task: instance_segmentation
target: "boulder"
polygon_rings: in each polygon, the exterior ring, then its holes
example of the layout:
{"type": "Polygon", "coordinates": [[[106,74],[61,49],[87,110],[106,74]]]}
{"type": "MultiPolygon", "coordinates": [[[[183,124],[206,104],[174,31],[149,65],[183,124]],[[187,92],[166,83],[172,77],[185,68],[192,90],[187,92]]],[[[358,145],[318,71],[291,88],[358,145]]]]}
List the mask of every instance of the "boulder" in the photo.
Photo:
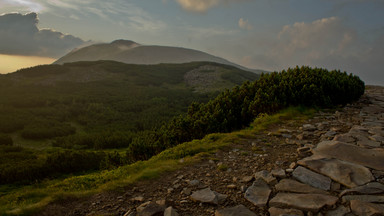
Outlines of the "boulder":
{"type": "Polygon", "coordinates": [[[372,182],[365,185],[357,187],[351,189],[347,189],[341,192],[339,196],[343,196],[351,193],[366,194],[379,194],[384,193],[384,185],[377,182],[372,182]]]}
{"type": "Polygon", "coordinates": [[[274,207],[270,207],[268,211],[270,214],[270,216],[285,216],[289,215],[300,216],[304,216],[304,213],[302,211],[295,209],[283,209],[274,207]]]}
{"type": "Polygon", "coordinates": [[[304,183],[323,190],[330,190],[331,184],[331,180],[330,178],[319,174],[312,171],[301,166],[299,166],[294,170],[293,175],[293,177],[300,181],[304,183]]]}
{"type": "Polygon", "coordinates": [[[383,215],[384,213],[384,205],[375,204],[371,203],[364,202],[356,200],[352,200],[350,203],[351,209],[354,214],[360,216],[374,216],[383,215]]]}
{"type": "Polygon", "coordinates": [[[206,188],[198,191],[193,192],[191,196],[189,197],[194,201],[204,203],[209,203],[218,205],[224,202],[227,196],[216,192],[211,190],[210,188],[206,188]]]}
{"type": "Polygon", "coordinates": [[[257,215],[249,210],[249,209],[242,205],[239,205],[234,207],[222,209],[220,210],[216,210],[215,215],[216,216],[255,216],[257,215]]]}
{"type": "Polygon", "coordinates": [[[316,194],[327,194],[329,193],[323,190],[319,189],[318,189],[306,184],[301,183],[297,181],[290,179],[282,179],[276,186],[275,184],[275,188],[277,191],[284,192],[305,193],[316,194]]]}
{"type": "Polygon", "coordinates": [[[252,185],[252,186],[249,187],[245,193],[244,197],[249,201],[256,206],[261,207],[265,207],[268,201],[271,191],[271,190],[267,184],[261,179],[256,179],[252,185]]]}
{"type": "Polygon", "coordinates": [[[315,155],[320,155],[329,158],[335,158],[340,160],[347,161],[352,163],[359,164],[371,168],[384,171],[384,149],[380,148],[369,149],[349,144],[335,141],[326,141],[319,143],[315,149],[312,150],[315,155]]]}
{"type": "Polygon", "coordinates": [[[338,200],[338,198],[333,196],[321,194],[306,194],[284,193],[278,193],[276,196],[269,201],[269,206],[271,207],[286,208],[292,208],[301,210],[306,211],[318,212],[319,210],[325,206],[331,206],[335,204],[338,200]]]}
{"type": "Polygon", "coordinates": [[[298,160],[298,164],[310,168],[310,169],[329,177],[334,180],[348,187],[356,187],[365,184],[375,179],[369,169],[361,165],[343,161],[337,159],[323,158],[315,156],[312,156],[299,161],[298,160]]]}

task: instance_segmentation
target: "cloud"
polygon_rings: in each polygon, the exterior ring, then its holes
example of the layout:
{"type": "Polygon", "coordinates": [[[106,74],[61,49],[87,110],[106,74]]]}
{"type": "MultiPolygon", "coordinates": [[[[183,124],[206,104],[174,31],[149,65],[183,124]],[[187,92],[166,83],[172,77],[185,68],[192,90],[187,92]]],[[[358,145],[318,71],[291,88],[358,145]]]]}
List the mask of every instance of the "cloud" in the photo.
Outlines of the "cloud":
{"type": "Polygon", "coordinates": [[[195,12],[204,12],[220,3],[220,0],[177,0],[177,1],[182,7],[184,9],[188,11],[195,12]]]}
{"type": "Polygon", "coordinates": [[[257,44],[257,48],[251,47],[258,51],[252,52],[244,50],[243,59],[238,60],[246,63],[250,63],[252,67],[278,71],[284,69],[298,65],[308,65],[314,67],[321,67],[331,69],[339,69],[359,76],[369,84],[377,84],[384,85],[384,77],[382,57],[384,56],[384,31],[370,32],[365,32],[366,35],[359,35],[357,31],[346,24],[339,17],[330,17],[308,22],[299,22],[282,27],[281,31],[276,34],[276,37],[262,38],[247,38],[245,41],[249,44],[257,44]],[[369,38],[365,37],[367,35],[371,36],[369,38]]]}
{"type": "Polygon", "coordinates": [[[184,10],[192,12],[203,13],[212,8],[220,5],[234,3],[238,3],[246,1],[249,1],[247,0],[176,0],[176,1],[184,10]]]}
{"type": "Polygon", "coordinates": [[[249,21],[242,18],[240,18],[238,22],[239,27],[243,29],[250,30],[254,29],[253,28],[253,27],[249,22],[249,21]]]}
{"type": "Polygon", "coordinates": [[[66,53],[72,49],[85,43],[82,39],[50,29],[40,29],[37,27],[38,21],[37,13],[31,13],[23,15],[18,13],[13,13],[11,14],[0,15],[0,54],[23,55],[29,55],[51,57],[58,57],[66,53]]]}

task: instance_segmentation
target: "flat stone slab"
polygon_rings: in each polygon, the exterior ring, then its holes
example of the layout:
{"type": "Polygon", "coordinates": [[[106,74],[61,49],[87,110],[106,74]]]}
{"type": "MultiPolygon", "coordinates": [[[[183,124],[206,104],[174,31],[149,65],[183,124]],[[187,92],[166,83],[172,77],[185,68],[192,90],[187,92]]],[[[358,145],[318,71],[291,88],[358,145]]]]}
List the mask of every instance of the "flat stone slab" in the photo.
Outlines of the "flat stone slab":
{"type": "Polygon", "coordinates": [[[269,204],[271,207],[286,208],[292,208],[301,210],[306,211],[310,211],[315,212],[319,211],[322,207],[327,206],[331,206],[335,204],[338,200],[338,198],[333,196],[321,194],[305,194],[283,193],[278,193],[275,197],[270,200],[269,204]]]}
{"type": "Polygon", "coordinates": [[[315,149],[312,150],[315,155],[319,155],[330,158],[334,158],[365,166],[371,168],[378,170],[384,170],[384,149],[378,148],[369,149],[345,143],[334,141],[324,141],[319,143],[315,149]]]}
{"type": "Polygon", "coordinates": [[[310,168],[310,169],[329,177],[335,181],[340,183],[348,187],[356,187],[365,184],[375,179],[369,169],[361,165],[355,164],[348,162],[343,161],[336,159],[324,158],[320,158],[316,156],[312,156],[299,161],[298,160],[298,164],[310,168]]]}
{"type": "Polygon", "coordinates": [[[266,183],[271,184],[273,185],[277,183],[277,179],[271,174],[273,173],[271,173],[266,170],[261,170],[263,171],[260,171],[256,173],[255,172],[255,176],[254,174],[255,179],[263,179],[266,183]]]}
{"type": "Polygon", "coordinates": [[[152,216],[161,213],[163,213],[165,209],[165,206],[159,205],[157,203],[153,202],[148,202],[141,205],[136,209],[137,211],[137,215],[140,216],[152,216]]]}
{"type": "Polygon", "coordinates": [[[293,177],[300,181],[304,183],[323,190],[330,190],[331,185],[331,181],[332,182],[330,178],[319,174],[312,171],[301,166],[298,166],[294,171],[293,173],[293,177]]]}
{"type": "Polygon", "coordinates": [[[242,205],[239,205],[231,208],[227,208],[219,210],[216,210],[215,215],[216,216],[255,216],[257,215],[249,210],[249,209],[242,205]]]}
{"type": "Polygon", "coordinates": [[[205,189],[193,192],[191,196],[190,197],[192,200],[198,202],[215,204],[217,205],[221,203],[225,200],[227,196],[216,192],[211,190],[210,188],[207,188],[205,189]]]}
{"type": "Polygon", "coordinates": [[[342,196],[351,193],[368,194],[379,194],[384,193],[384,185],[377,182],[372,182],[365,185],[357,187],[351,189],[347,189],[341,192],[339,196],[342,196]]]}
{"type": "Polygon", "coordinates": [[[327,216],[343,216],[351,212],[350,208],[348,207],[346,207],[342,205],[337,208],[333,210],[328,211],[326,215],[327,216]]]}
{"type": "Polygon", "coordinates": [[[295,209],[283,209],[274,207],[270,207],[268,211],[270,214],[270,216],[286,216],[290,215],[299,216],[304,216],[304,213],[302,211],[295,209]]]}
{"type": "Polygon", "coordinates": [[[290,179],[284,179],[274,186],[277,191],[284,192],[304,193],[317,194],[329,194],[329,193],[323,190],[316,188],[313,187],[309,185],[301,183],[297,181],[290,179]]]}
{"type": "Polygon", "coordinates": [[[344,203],[349,201],[356,200],[364,202],[380,203],[384,203],[384,196],[368,195],[347,195],[342,197],[342,202],[344,202],[344,203]]]}
{"type": "Polygon", "coordinates": [[[266,182],[263,181],[265,180],[260,179],[256,179],[253,184],[253,185],[248,188],[245,193],[244,196],[246,199],[256,206],[261,207],[265,207],[268,201],[271,191],[271,190],[266,182]]]}
{"type": "Polygon", "coordinates": [[[350,203],[351,209],[354,214],[357,215],[362,216],[360,215],[366,216],[370,216],[383,215],[384,209],[384,205],[375,204],[371,203],[363,202],[356,200],[352,200],[350,203]]]}

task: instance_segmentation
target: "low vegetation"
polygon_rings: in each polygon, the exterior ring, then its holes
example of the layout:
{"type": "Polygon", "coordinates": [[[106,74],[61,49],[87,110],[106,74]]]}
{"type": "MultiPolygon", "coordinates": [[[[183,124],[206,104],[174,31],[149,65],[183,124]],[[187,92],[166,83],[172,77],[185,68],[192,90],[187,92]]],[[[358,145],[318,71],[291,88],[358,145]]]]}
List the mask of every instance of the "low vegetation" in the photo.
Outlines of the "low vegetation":
{"type": "MultiPolygon", "coordinates": [[[[222,93],[212,92],[198,93],[183,82],[185,72],[208,63],[195,63],[176,65],[143,66],[129,65],[113,62],[81,62],[68,64],[37,67],[6,76],[0,76],[0,212],[17,213],[28,212],[28,209],[35,209],[58,197],[91,193],[105,189],[125,186],[138,180],[156,177],[159,173],[175,169],[196,159],[203,154],[207,154],[229,144],[251,136],[266,126],[278,122],[280,117],[289,118],[303,117],[306,107],[323,108],[331,108],[344,105],[358,99],[364,92],[365,85],[358,77],[337,71],[305,67],[298,67],[277,73],[263,74],[259,80],[246,82],[222,93]],[[34,149],[31,142],[49,143],[50,148],[34,149]],[[284,111],[279,114],[273,114],[289,107],[296,107],[284,111]],[[180,158],[184,158],[185,163],[179,163],[180,158]]],[[[224,66],[223,78],[237,82],[246,80],[251,77],[249,74],[241,78],[239,70],[231,75],[228,71],[230,66],[224,66]]],[[[218,168],[225,170],[225,166],[218,168]]]]}

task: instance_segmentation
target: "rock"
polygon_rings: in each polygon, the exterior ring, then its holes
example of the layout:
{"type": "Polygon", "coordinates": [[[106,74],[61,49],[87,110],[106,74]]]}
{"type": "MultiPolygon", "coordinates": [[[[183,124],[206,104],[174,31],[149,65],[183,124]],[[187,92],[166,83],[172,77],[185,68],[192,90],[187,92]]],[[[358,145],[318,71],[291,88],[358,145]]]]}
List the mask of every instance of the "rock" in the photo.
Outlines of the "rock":
{"type": "Polygon", "coordinates": [[[231,184],[226,186],[228,187],[226,188],[231,189],[235,189],[238,187],[234,184],[231,184]]]}
{"type": "Polygon", "coordinates": [[[142,196],[139,196],[135,197],[131,199],[132,201],[143,202],[144,201],[144,197],[142,196]]]}
{"type": "Polygon", "coordinates": [[[264,180],[267,183],[273,185],[277,183],[277,179],[276,178],[272,176],[272,174],[265,170],[261,170],[263,171],[258,172],[255,174],[255,178],[256,180],[260,178],[264,180]]]}
{"type": "Polygon", "coordinates": [[[252,185],[252,186],[249,187],[245,193],[244,197],[253,204],[259,207],[265,207],[268,201],[271,191],[271,190],[267,184],[261,179],[256,179],[252,185]]]}
{"type": "Polygon", "coordinates": [[[271,171],[272,176],[280,178],[284,178],[286,177],[286,173],[285,172],[283,169],[279,168],[280,169],[275,169],[271,171]]]}
{"type": "Polygon", "coordinates": [[[164,216],[179,216],[179,215],[176,210],[172,207],[167,207],[169,208],[165,209],[164,214],[164,216]]]}
{"type": "Polygon", "coordinates": [[[198,186],[201,182],[198,180],[191,180],[191,182],[190,180],[188,184],[193,187],[198,186]]]}
{"type": "Polygon", "coordinates": [[[380,135],[373,135],[367,138],[371,139],[370,140],[378,142],[384,142],[384,137],[380,135]]]}
{"type": "Polygon", "coordinates": [[[257,215],[249,210],[249,209],[242,205],[239,205],[234,207],[222,209],[220,210],[216,210],[215,215],[216,216],[255,216],[257,215]]]}
{"type": "Polygon", "coordinates": [[[284,193],[278,193],[275,197],[270,200],[269,205],[269,206],[273,207],[284,208],[293,208],[305,211],[309,211],[318,212],[322,207],[327,206],[331,206],[335,204],[338,200],[338,198],[333,196],[321,194],[304,194],[284,193]]]}
{"type": "Polygon", "coordinates": [[[350,193],[368,194],[377,194],[384,193],[384,185],[377,182],[372,182],[365,185],[357,187],[351,189],[347,189],[343,191],[339,194],[339,196],[343,196],[350,193]]]}
{"type": "Polygon", "coordinates": [[[124,216],[136,216],[136,212],[131,210],[130,210],[123,215],[124,216]]]}
{"type": "Polygon", "coordinates": [[[242,181],[247,183],[252,181],[254,178],[253,176],[246,176],[242,178],[242,181]]]}
{"type": "Polygon", "coordinates": [[[303,130],[306,131],[315,131],[317,129],[314,125],[308,124],[304,124],[303,126],[303,130]]]}
{"type": "Polygon", "coordinates": [[[381,146],[381,143],[379,142],[368,140],[364,141],[358,141],[357,144],[358,146],[365,147],[373,148],[377,148],[381,146]]]}
{"type": "Polygon", "coordinates": [[[349,144],[336,141],[326,141],[319,143],[315,149],[312,150],[315,155],[320,155],[325,157],[332,158],[332,157],[337,159],[365,166],[378,170],[384,171],[384,149],[380,148],[370,149],[364,148],[349,144]]]}
{"type": "Polygon", "coordinates": [[[337,133],[335,131],[331,130],[327,132],[323,135],[326,137],[332,137],[336,135],[337,133]]]}
{"type": "Polygon", "coordinates": [[[348,187],[354,187],[362,185],[374,180],[374,178],[371,173],[369,169],[365,167],[360,165],[347,162],[336,159],[322,158],[317,157],[319,156],[312,156],[299,161],[298,160],[298,164],[310,168],[310,169],[329,177],[334,180],[348,187]]]}
{"type": "Polygon", "coordinates": [[[165,208],[165,206],[159,205],[154,202],[153,202],[150,201],[143,204],[136,208],[137,212],[137,216],[151,216],[164,212],[165,208]]]}
{"type": "Polygon", "coordinates": [[[352,135],[347,133],[348,134],[344,134],[336,135],[333,140],[336,141],[344,142],[347,143],[351,143],[355,142],[355,140],[352,135]]]}
{"type": "Polygon", "coordinates": [[[188,196],[191,195],[192,192],[190,188],[184,188],[182,192],[184,194],[188,196]]]}
{"type": "Polygon", "coordinates": [[[210,188],[206,188],[198,191],[193,192],[191,196],[190,197],[192,200],[198,202],[215,204],[217,205],[222,203],[226,198],[227,196],[216,192],[211,190],[210,188]]]}
{"type": "Polygon", "coordinates": [[[384,171],[373,170],[372,173],[376,179],[381,178],[383,178],[384,176],[384,171]]]}
{"type": "Polygon", "coordinates": [[[331,191],[338,191],[342,188],[341,187],[340,183],[334,182],[332,182],[331,185],[331,191]]]}
{"type": "Polygon", "coordinates": [[[301,166],[300,166],[296,168],[293,173],[293,177],[304,183],[323,190],[330,190],[331,183],[331,179],[329,178],[309,170],[301,166]]]}
{"type": "Polygon", "coordinates": [[[304,157],[311,155],[313,153],[311,152],[312,150],[313,149],[307,146],[303,146],[305,147],[301,147],[297,148],[297,152],[299,156],[304,157]]]}
{"type": "Polygon", "coordinates": [[[284,192],[304,193],[317,194],[328,194],[328,192],[313,187],[306,184],[301,183],[291,179],[284,179],[274,186],[277,191],[284,192]]]}
{"type": "Polygon", "coordinates": [[[347,207],[340,205],[342,206],[340,206],[337,208],[333,210],[328,211],[326,214],[326,216],[343,216],[349,213],[350,213],[350,211],[349,207],[347,207]]]}
{"type": "Polygon", "coordinates": [[[274,207],[270,207],[268,211],[270,214],[270,216],[286,216],[290,215],[299,216],[304,216],[304,213],[302,211],[295,209],[283,209],[274,207]]]}
{"type": "Polygon", "coordinates": [[[384,203],[384,196],[368,195],[346,195],[342,197],[342,202],[344,203],[348,201],[354,200],[358,200],[364,202],[384,203]]]}
{"type": "Polygon", "coordinates": [[[359,216],[373,216],[384,215],[384,206],[382,205],[375,204],[371,203],[363,202],[356,200],[352,200],[350,203],[351,209],[353,213],[359,216]]]}

